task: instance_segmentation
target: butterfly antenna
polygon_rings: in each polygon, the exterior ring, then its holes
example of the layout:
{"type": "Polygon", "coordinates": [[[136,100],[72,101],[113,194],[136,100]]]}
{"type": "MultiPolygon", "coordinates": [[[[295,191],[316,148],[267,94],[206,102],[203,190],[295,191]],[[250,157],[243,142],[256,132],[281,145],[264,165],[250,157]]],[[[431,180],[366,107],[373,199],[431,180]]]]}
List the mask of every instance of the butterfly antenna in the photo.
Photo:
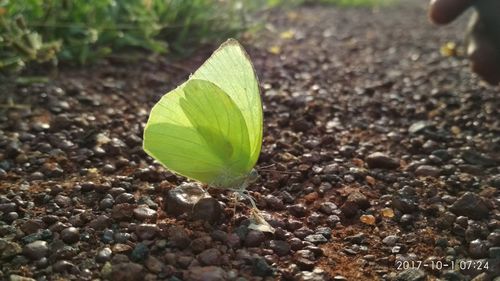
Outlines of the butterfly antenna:
{"type": "Polygon", "coordinates": [[[275,166],[275,163],[265,166],[263,166],[259,168],[257,168],[258,170],[270,168],[275,166]]]}

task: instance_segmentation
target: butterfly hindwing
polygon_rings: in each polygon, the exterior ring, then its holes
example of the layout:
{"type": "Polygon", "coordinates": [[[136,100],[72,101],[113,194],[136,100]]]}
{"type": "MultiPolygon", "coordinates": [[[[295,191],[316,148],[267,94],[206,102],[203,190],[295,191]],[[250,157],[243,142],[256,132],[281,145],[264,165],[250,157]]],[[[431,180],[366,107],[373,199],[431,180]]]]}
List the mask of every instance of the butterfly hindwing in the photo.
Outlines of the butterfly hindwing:
{"type": "Polygon", "coordinates": [[[235,39],[229,39],[224,43],[214,53],[193,75],[190,79],[199,79],[209,81],[216,85],[229,95],[241,112],[246,123],[248,130],[251,160],[247,165],[250,170],[256,163],[260,153],[262,141],[263,121],[262,105],[260,95],[258,84],[258,80],[251,62],[248,55],[241,45],[235,39]]]}

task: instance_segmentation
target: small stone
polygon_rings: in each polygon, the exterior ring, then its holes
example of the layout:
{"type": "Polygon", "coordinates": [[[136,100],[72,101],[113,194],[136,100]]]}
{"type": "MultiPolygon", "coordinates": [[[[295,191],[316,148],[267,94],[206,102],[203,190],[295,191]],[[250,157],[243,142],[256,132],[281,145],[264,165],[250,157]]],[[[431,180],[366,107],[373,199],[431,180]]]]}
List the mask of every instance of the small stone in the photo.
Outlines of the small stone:
{"type": "Polygon", "coordinates": [[[67,196],[62,195],[58,195],[54,198],[54,202],[59,206],[63,208],[65,208],[71,206],[72,204],[71,198],[67,196]]]}
{"type": "Polygon", "coordinates": [[[198,259],[202,265],[220,265],[221,253],[218,249],[213,248],[205,250],[198,255],[198,259]]]}
{"type": "Polygon", "coordinates": [[[225,270],[219,267],[215,266],[203,266],[205,267],[198,266],[194,266],[189,268],[185,275],[185,280],[196,281],[223,281],[227,280],[227,274],[225,270]]]}
{"type": "Polygon", "coordinates": [[[374,168],[387,169],[394,169],[399,168],[400,164],[398,159],[392,158],[385,154],[380,152],[376,152],[367,156],[365,160],[369,168],[374,169],[374,168]]]}
{"type": "Polygon", "coordinates": [[[295,204],[293,205],[287,207],[287,208],[290,213],[291,214],[296,217],[304,217],[307,213],[307,209],[304,205],[300,204],[295,204]]]}
{"type": "Polygon", "coordinates": [[[17,255],[21,253],[23,251],[22,250],[21,246],[17,243],[13,242],[0,238],[0,259],[7,259],[17,255]]]}
{"type": "Polygon", "coordinates": [[[449,270],[446,271],[445,270],[441,276],[442,279],[446,281],[466,281],[469,279],[464,276],[464,275],[457,271],[449,270]]]}
{"type": "Polygon", "coordinates": [[[375,225],[376,220],[374,216],[372,215],[361,215],[360,217],[360,221],[363,223],[370,225],[375,225]]]}
{"type": "Polygon", "coordinates": [[[393,218],[395,215],[393,209],[389,208],[383,208],[381,211],[381,215],[386,218],[393,218]]]}
{"type": "Polygon", "coordinates": [[[277,210],[277,211],[285,209],[283,201],[279,198],[273,195],[269,194],[264,198],[267,206],[268,206],[269,209],[273,210],[277,210]]]}
{"type": "Polygon", "coordinates": [[[395,281],[425,281],[426,279],[426,273],[423,271],[419,269],[415,269],[411,268],[413,269],[408,269],[401,272],[396,275],[395,281]]]}
{"type": "Polygon", "coordinates": [[[112,208],[114,204],[114,200],[111,196],[111,198],[107,197],[109,198],[103,198],[99,203],[99,208],[102,210],[109,209],[107,208],[112,208]]]}
{"type": "Polygon", "coordinates": [[[317,281],[328,280],[328,278],[326,272],[322,269],[317,267],[312,271],[303,271],[297,276],[299,277],[301,281],[317,281]]]}
{"type": "Polygon", "coordinates": [[[143,240],[150,240],[155,237],[160,230],[156,224],[139,224],[141,225],[137,225],[135,232],[140,239],[143,240]]]}
{"type": "Polygon", "coordinates": [[[118,204],[126,203],[133,204],[135,203],[135,198],[133,194],[129,193],[121,193],[115,198],[115,202],[118,204]]]}
{"type": "Polygon", "coordinates": [[[144,267],[140,264],[129,262],[119,263],[112,266],[112,270],[110,276],[112,281],[140,281],[144,280],[144,267]]]}
{"type": "Polygon", "coordinates": [[[486,258],[488,255],[488,247],[484,241],[477,239],[472,241],[471,241],[469,245],[469,253],[472,258],[478,258],[476,259],[482,258],[486,258]]]}
{"type": "Polygon", "coordinates": [[[33,260],[37,260],[43,257],[47,256],[49,248],[48,247],[48,243],[45,241],[37,240],[26,245],[23,249],[23,254],[27,257],[33,260]]]}
{"type": "Polygon", "coordinates": [[[245,239],[245,246],[250,247],[256,247],[260,246],[261,243],[265,241],[265,235],[262,231],[254,230],[250,230],[246,236],[245,239]]]}
{"type": "Polygon", "coordinates": [[[458,200],[449,207],[450,211],[457,215],[467,216],[472,219],[482,219],[487,217],[489,213],[489,208],[481,197],[474,193],[470,192],[467,192],[461,196],[458,200]]]}
{"type": "Polygon", "coordinates": [[[158,259],[155,257],[151,255],[145,260],[144,264],[148,270],[152,272],[157,274],[163,271],[165,267],[163,263],[158,259]]]}
{"type": "Polygon", "coordinates": [[[191,241],[186,230],[181,227],[177,226],[174,226],[168,229],[168,231],[169,241],[173,247],[176,247],[180,249],[184,249],[190,245],[191,241]]]}
{"type": "Polygon", "coordinates": [[[61,231],[61,238],[65,243],[72,244],[78,242],[80,238],[80,234],[78,229],[74,227],[68,227],[61,231]]]}
{"type": "Polygon", "coordinates": [[[173,189],[168,191],[165,202],[166,206],[166,211],[171,214],[177,216],[182,214],[191,212],[194,206],[199,200],[203,198],[207,198],[212,197],[201,186],[195,183],[184,183],[173,189]]]}
{"type": "Polygon", "coordinates": [[[9,277],[9,281],[36,281],[35,279],[31,278],[18,275],[12,274],[9,277]]]}
{"type": "Polygon", "coordinates": [[[462,159],[466,161],[468,163],[473,165],[477,165],[485,167],[488,167],[497,165],[495,159],[481,153],[471,150],[465,150],[462,155],[462,159]]]}
{"type": "Polygon", "coordinates": [[[121,221],[127,221],[131,219],[134,215],[134,210],[135,208],[133,204],[125,203],[121,203],[123,204],[118,204],[113,206],[113,208],[111,212],[111,217],[116,220],[121,221]]]}
{"type": "Polygon", "coordinates": [[[320,204],[320,208],[319,210],[325,214],[329,215],[336,214],[337,214],[338,208],[336,204],[332,202],[330,202],[326,201],[328,202],[323,202],[320,204]]]}
{"type": "Polygon", "coordinates": [[[149,248],[143,243],[138,243],[134,248],[131,253],[130,258],[132,261],[139,262],[144,260],[149,254],[149,248]]]}
{"type": "Polygon", "coordinates": [[[437,177],[441,174],[441,170],[438,168],[433,166],[427,165],[421,165],[415,170],[415,174],[416,176],[429,177],[437,177]]]}
{"type": "Polygon", "coordinates": [[[110,248],[106,247],[99,251],[95,258],[96,262],[103,263],[110,260],[112,255],[112,252],[110,248]]]}
{"type": "Polygon", "coordinates": [[[316,244],[320,244],[325,243],[328,241],[323,235],[319,234],[313,234],[306,236],[304,239],[305,241],[310,242],[316,245],[316,244]]]}
{"type": "Polygon", "coordinates": [[[36,219],[31,219],[22,224],[20,228],[26,234],[31,234],[35,233],[41,229],[45,228],[45,224],[42,220],[36,219]]]}
{"type": "Polygon", "coordinates": [[[252,273],[257,276],[265,277],[268,276],[272,276],[274,273],[274,269],[267,263],[265,259],[261,258],[257,258],[253,260],[253,264],[252,273]]]}
{"type": "Polygon", "coordinates": [[[211,198],[202,198],[194,205],[192,215],[193,220],[201,220],[206,221],[210,223],[214,223],[220,220],[223,214],[223,210],[220,203],[216,199],[209,197],[211,198]]]}
{"type": "Polygon", "coordinates": [[[299,266],[301,270],[307,271],[311,271],[315,266],[315,257],[313,253],[309,250],[298,250],[294,255],[294,259],[295,263],[299,266]]]}
{"type": "Polygon", "coordinates": [[[382,241],[385,245],[389,246],[393,246],[398,242],[399,238],[398,236],[394,235],[388,235],[390,236],[386,236],[382,241]]]}
{"type": "Polygon", "coordinates": [[[290,245],[288,242],[280,240],[271,240],[269,243],[269,248],[273,250],[273,252],[279,256],[285,256],[289,254],[291,249],[290,245]]]}
{"type": "Polygon", "coordinates": [[[498,259],[496,260],[500,259],[500,247],[491,247],[490,249],[489,247],[488,254],[489,258],[494,259],[498,259]]]}
{"type": "Polygon", "coordinates": [[[117,243],[112,246],[112,252],[115,253],[119,254],[122,253],[127,253],[132,251],[132,247],[126,244],[118,243],[117,243]]]}
{"type": "Polygon", "coordinates": [[[11,203],[1,203],[0,206],[0,212],[7,213],[12,212],[17,210],[17,207],[15,203],[9,202],[11,203]]]}
{"type": "Polygon", "coordinates": [[[52,267],[55,273],[56,272],[60,273],[67,272],[73,272],[76,268],[76,266],[72,263],[68,261],[64,260],[60,260],[56,262],[52,267]]]}
{"type": "Polygon", "coordinates": [[[425,130],[433,126],[433,125],[431,122],[427,121],[418,121],[414,123],[408,128],[408,132],[411,134],[416,134],[425,130]]]}
{"type": "Polygon", "coordinates": [[[151,209],[146,205],[141,205],[139,206],[133,210],[134,217],[139,220],[143,221],[150,220],[156,220],[157,216],[157,212],[155,210],[151,209]]]}
{"type": "Polygon", "coordinates": [[[108,216],[104,215],[100,215],[95,219],[89,222],[88,225],[89,227],[94,229],[97,230],[103,230],[107,227],[108,227],[110,223],[110,219],[108,216]]]}

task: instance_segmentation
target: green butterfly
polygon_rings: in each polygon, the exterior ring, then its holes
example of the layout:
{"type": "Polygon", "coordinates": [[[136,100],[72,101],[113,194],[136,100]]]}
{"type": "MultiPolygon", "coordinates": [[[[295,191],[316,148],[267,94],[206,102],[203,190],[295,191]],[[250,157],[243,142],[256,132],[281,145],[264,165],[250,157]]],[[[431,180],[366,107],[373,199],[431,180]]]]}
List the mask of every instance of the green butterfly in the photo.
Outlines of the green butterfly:
{"type": "Polygon", "coordinates": [[[256,210],[255,204],[245,190],[248,185],[258,177],[257,172],[253,169],[258,159],[262,146],[263,116],[258,81],[252,64],[248,55],[240,44],[235,39],[230,39],[219,47],[207,61],[185,82],[167,94],[153,107],[144,131],[144,150],[168,169],[186,177],[207,184],[212,187],[232,190],[249,199],[256,210]]]}

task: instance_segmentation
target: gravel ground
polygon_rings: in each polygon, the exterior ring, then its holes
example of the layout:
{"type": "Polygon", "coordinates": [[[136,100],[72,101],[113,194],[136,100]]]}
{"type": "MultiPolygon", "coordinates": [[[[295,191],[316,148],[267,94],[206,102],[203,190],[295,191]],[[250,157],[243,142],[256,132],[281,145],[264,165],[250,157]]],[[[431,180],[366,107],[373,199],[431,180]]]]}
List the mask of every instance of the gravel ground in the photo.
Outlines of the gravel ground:
{"type": "Polygon", "coordinates": [[[443,43],[462,39],[465,19],[450,27],[436,29],[427,22],[423,1],[405,0],[404,5],[379,10],[308,7],[273,13],[266,29],[244,43],[253,58],[260,79],[265,113],[263,150],[258,165],[262,179],[249,188],[263,214],[276,229],[275,235],[248,229],[249,202],[236,202],[231,193],[203,189],[163,169],[141,150],[141,135],[150,107],[168,90],[187,77],[208,55],[209,50],[187,61],[175,62],[146,58],[138,62],[115,61],[85,69],[63,69],[51,83],[14,88],[15,107],[0,108],[0,279],[5,280],[323,280],[498,280],[500,257],[500,117],[499,89],[482,84],[466,67],[467,61],[461,57],[443,57],[438,50],[443,43]]]}

